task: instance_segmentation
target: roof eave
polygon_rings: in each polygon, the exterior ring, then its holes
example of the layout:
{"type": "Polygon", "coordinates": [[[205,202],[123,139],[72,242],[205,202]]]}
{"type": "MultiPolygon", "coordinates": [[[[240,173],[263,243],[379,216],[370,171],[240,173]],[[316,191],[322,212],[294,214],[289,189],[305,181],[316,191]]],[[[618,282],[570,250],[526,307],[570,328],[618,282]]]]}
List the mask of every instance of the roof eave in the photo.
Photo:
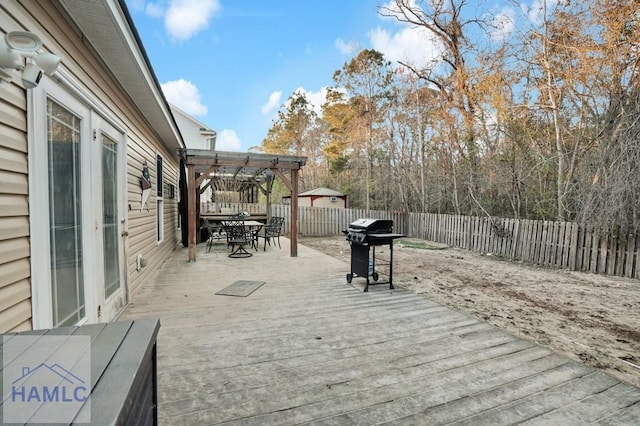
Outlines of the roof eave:
{"type": "Polygon", "coordinates": [[[94,0],[90,2],[86,0],[58,0],[82,32],[85,38],[100,56],[106,65],[163,143],[176,158],[179,149],[184,149],[185,145],[168,103],[165,98],[124,0],[94,0]]]}

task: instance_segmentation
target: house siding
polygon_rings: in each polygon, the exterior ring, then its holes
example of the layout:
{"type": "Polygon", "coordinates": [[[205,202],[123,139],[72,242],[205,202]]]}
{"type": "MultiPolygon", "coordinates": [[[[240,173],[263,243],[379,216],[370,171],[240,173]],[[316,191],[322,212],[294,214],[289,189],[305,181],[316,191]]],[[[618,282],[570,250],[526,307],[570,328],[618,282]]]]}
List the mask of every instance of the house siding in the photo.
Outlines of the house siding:
{"type": "MultiPolygon", "coordinates": [[[[34,32],[42,39],[45,48],[61,57],[65,69],[83,85],[82,89],[97,103],[100,110],[117,119],[124,127],[127,138],[126,160],[127,164],[126,191],[126,214],[129,236],[124,240],[126,257],[126,276],[129,292],[132,296],[148,276],[158,268],[177,245],[177,199],[165,199],[165,237],[162,243],[156,243],[155,191],[148,199],[149,209],[140,210],[141,190],[139,183],[143,163],[146,158],[151,174],[155,173],[155,156],[160,153],[164,159],[164,182],[178,187],[178,160],[176,152],[169,152],[142,114],[104,66],[103,62],[83,40],[81,35],[55,1],[40,2],[11,0],[0,2],[0,37],[9,31],[22,30],[34,32]],[[140,253],[147,261],[147,266],[136,271],[136,256],[140,253]]],[[[29,214],[47,214],[42,212],[29,212],[27,113],[27,91],[15,82],[0,82],[0,332],[18,331],[32,328],[31,274],[29,214]]]]}
{"type": "MultiPolygon", "coordinates": [[[[31,330],[31,308],[30,299],[31,295],[29,249],[28,197],[28,180],[26,101],[24,89],[12,83],[0,82],[0,296],[0,332],[31,330]]],[[[11,20],[3,12],[4,4],[0,2],[0,38],[13,27],[11,20]]]]}
{"type": "Polygon", "coordinates": [[[129,235],[128,242],[128,256],[127,261],[130,279],[129,284],[130,291],[133,295],[153,271],[160,267],[165,258],[174,250],[178,242],[177,236],[178,198],[171,199],[164,197],[164,239],[161,243],[157,243],[156,178],[156,155],[160,154],[163,158],[163,180],[165,185],[172,184],[178,190],[178,164],[170,152],[155,145],[149,145],[141,139],[134,139],[129,142],[127,161],[127,183],[128,229],[129,235]],[[140,180],[145,160],[149,169],[152,185],[152,190],[146,205],[142,207],[140,180]],[[137,271],[136,266],[136,260],[139,253],[148,265],[137,271]]]}
{"type": "Polygon", "coordinates": [[[194,122],[193,118],[185,116],[183,113],[175,108],[171,108],[176,121],[176,123],[180,130],[186,145],[190,149],[210,149],[210,146],[207,140],[208,137],[204,136],[200,133],[200,128],[201,126],[194,122]]]}

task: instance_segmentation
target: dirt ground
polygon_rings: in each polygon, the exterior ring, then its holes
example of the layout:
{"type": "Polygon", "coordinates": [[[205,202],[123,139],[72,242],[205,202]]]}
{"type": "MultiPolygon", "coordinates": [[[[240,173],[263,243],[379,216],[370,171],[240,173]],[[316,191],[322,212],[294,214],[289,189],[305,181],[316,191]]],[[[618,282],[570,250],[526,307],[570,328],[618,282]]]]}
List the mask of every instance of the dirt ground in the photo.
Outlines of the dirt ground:
{"type": "MultiPolygon", "coordinates": [[[[497,258],[422,240],[404,239],[394,243],[394,261],[393,280],[394,284],[424,295],[428,299],[467,313],[518,336],[532,341],[606,372],[640,388],[640,281],[571,271],[548,269],[497,258]]],[[[300,237],[299,243],[345,261],[345,274],[349,272],[350,254],[349,244],[343,236],[325,238],[300,237]]],[[[388,258],[389,246],[379,246],[376,252],[376,259],[388,258]]],[[[388,267],[383,267],[380,280],[386,279],[388,267]]]]}

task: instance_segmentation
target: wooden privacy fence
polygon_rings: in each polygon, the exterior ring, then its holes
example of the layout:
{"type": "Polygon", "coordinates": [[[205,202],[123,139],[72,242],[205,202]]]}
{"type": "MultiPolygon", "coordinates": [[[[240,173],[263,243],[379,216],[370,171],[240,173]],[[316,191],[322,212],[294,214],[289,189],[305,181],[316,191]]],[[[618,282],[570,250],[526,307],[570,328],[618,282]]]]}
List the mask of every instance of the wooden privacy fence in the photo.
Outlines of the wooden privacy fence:
{"type": "Polygon", "coordinates": [[[544,266],[635,278],[640,278],[640,239],[637,233],[630,234],[620,237],[598,232],[592,227],[570,222],[470,217],[466,216],[408,213],[405,232],[408,236],[444,243],[453,246],[483,253],[488,253],[512,260],[518,260],[544,266]]]}
{"type": "MultiPolygon", "coordinates": [[[[325,236],[340,235],[350,223],[360,218],[390,219],[394,221],[394,231],[402,233],[408,237],[432,241],[512,260],[517,260],[544,266],[640,279],[640,234],[636,233],[620,236],[598,232],[592,227],[569,222],[478,217],[421,213],[409,213],[332,208],[298,207],[298,234],[305,236],[325,236]]],[[[266,205],[239,203],[225,203],[224,207],[237,211],[243,210],[258,214],[266,214],[266,205]]],[[[290,205],[272,205],[271,215],[285,217],[284,234],[289,234],[290,205]]]]}

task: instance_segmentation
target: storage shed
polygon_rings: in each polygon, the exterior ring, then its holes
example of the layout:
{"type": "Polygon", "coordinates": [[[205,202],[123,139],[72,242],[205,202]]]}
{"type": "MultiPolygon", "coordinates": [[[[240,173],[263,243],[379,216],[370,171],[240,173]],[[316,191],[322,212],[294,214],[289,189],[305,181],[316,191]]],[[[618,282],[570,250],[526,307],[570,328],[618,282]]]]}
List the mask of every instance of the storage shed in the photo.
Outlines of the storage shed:
{"type": "MultiPolygon", "coordinates": [[[[299,206],[304,207],[311,207],[340,208],[344,209],[347,208],[347,195],[337,191],[323,187],[315,189],[298,194],[299,206]]],[[[288,203],[291,197],[289,196],[283,196],[283,203],[288,203]]]]}

